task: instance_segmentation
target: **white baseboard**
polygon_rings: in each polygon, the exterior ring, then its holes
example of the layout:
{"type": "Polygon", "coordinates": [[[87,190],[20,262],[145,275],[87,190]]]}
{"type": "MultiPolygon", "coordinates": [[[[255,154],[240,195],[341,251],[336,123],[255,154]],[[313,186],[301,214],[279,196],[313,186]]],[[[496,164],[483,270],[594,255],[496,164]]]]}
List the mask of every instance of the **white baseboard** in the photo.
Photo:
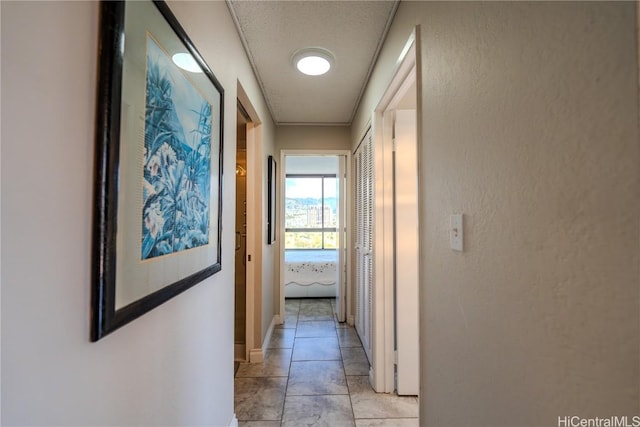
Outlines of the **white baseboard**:
{"type": "Polygon", "coordinates": [[[279,321],[279,315],[274,315],[264,338],[261,348],[251,349],[249,353],[249,363],[262,363],[270,342],[274,327],[279,321]]]}
{"type": "Polygon", "coordinates": [[[234,413],[230,424],[229,427],[238,427],[239,423],[235,413],[234,413]]]}
{"type": "Polygon", "coordinates": [[[251,349],[249,353],[249,363],[262,363],[264,359],[264,356],[262,348],[259,348],[255,349],[251,349]]]}
{"type": "Polygon", "coordinates": [[[263,353],[265,353],[267,348],[269,348],[269,346],[274,327],[278,324],[279,324],[279,315],[274,315],[267,331],[263,343],[262,347],[263,353]]]}
{"type": "Polygon", "coordinates": [[[370,367],[369,372],[369,383],[376,393],[384,392],[380,389],[383,387],[378,387],[378,384],[376,384],[375,379],[374,371],[373,367],[370,367]]]}

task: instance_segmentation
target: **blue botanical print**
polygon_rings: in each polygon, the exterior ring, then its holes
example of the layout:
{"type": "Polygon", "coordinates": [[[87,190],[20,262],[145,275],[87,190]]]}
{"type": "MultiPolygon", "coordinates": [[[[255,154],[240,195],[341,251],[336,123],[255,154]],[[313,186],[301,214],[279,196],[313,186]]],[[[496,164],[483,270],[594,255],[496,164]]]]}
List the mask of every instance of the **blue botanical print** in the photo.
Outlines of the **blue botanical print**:
{"type": "Polygon", "coordinates": [[[209,225],[211,142],[211,106],[177,68],[152,38],[147,35],[146,105],[145,117],[143,190],[141,258],[143,260],[209,244],[209,225]]]}

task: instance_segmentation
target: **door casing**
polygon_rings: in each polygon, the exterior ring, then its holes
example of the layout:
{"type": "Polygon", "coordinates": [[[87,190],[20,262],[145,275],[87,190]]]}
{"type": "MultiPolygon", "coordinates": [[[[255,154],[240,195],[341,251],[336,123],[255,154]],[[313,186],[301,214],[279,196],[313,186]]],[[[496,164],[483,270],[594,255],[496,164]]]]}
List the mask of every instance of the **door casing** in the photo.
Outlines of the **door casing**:
{"type": "Polygon", "coordinates": [[[250,121],[246,124],[247,162],[247,180],[246,257],[246,337],[245,360],[252,362],[262,362],[262,343],[261,330],[262,312],[261,291],[260,287],[262,275],[262,238],[263,234],[262,215],[262,151],[262,127],[260,119],[248,96],[238,80],[237,87],[237,100],[249,117],[250,121]]]}
{"type": "MultiPolygon", "coordinates": [[[[372,357],[370,375],[370,383],[376,392],[392,393],[396,389],[395,372],[395,299],[394,294],[395,276],[394,254],[395,250],[394,238],[393,159],[393,133],[394,117],[393,112],[410,89],[416,91],[417,117],[421,117],[421,99],[417,95],[421,93],[420,64],[420,26],[416,26],[400,55],[397,68],[374,112],[371,125],[374,132],[375,167],[376,171],[374,226],[374,283],[372,357]]],[[[417,120],[417,135],[418,157],[420,159],[420,120],[417,120]]],[[[419,329],[419,322],[414,326],[419,329]]],[[[420,164],[417,172],[420,174],[420,164]]]]}
{"type": "MultiPolygon", "coordinates": [[[[350,185],[351,167],[351,152],[348,150],[302,150],[289,149],[285,150],[281,150],[280,156],[279,181],[278,194],[285,195],[286,163],[286,156],[324,156],[328,155],[345,156],[345,176],[347,193],[344,198],[344,206],[346,221],[345,227],[348,232],[339,234],[346,236],[344,242],[340,242],[342,247],[349,248],[350,243],[351,217],[351,210],[352,190],[350,185]]],[[[278,201],[279,234],[277,240],[280,244],[278,252],[278,261],[279,265],[277,281],[279,284],[279,323],[282,324],[285,318],[285,313],[284,264],[285,214],[285,204],[284,197],[280,197],[278,201]]],[[[348,324],[353,325],[354,318],[353,311],[351,307],[352,289],[348,274],[351,270],[351,251],[347,250],[344,268],[341,274],[343,285],[345,300],[342,304],[346,307],[346,318],[348,324]]]]}

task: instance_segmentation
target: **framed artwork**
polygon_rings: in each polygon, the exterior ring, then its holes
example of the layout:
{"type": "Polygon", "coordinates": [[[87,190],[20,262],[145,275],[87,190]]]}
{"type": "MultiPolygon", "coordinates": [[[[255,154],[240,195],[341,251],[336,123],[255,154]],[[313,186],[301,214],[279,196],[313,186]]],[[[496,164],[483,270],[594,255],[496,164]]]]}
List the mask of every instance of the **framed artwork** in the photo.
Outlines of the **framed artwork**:
{"type": "Polygon", "coordinates": [[[99,69],[92,259],[91,341],[101,338],[221,270],[221,249],[223,89],[167,5],[161,1],[102,1],[101,6],[99,69]]]}
{"type": "Polygon", "coordinates": [[[267,230],[267,244],[273,244],[276,240],[276,213],[277,209],[276,200],[276,162],[273,156],[269,155],[268,158],[268,207],[267,230]]]}

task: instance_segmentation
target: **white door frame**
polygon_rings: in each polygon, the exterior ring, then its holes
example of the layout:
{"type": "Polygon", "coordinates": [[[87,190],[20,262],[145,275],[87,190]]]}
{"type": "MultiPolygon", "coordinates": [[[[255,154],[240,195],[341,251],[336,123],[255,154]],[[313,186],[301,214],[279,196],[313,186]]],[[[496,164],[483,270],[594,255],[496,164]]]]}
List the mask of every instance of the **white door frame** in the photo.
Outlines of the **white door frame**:
{"type": "Polygon", "coordinates": [[[353,326],[354,317],[351,305],[352,297],[352,284],[350,283],[351,259],[351,252],[348,247],[351,243],[351,225],[352,217],[351,212],[352,208],[353,190],[350,185],[351,169],[351,154],[350,150],[317,150],[295,149],[287,149],[280,152],[279,185],[279,194],[283,195],[278,201],[279,234],[278,239],[281,243],[278,250],[279,267],[277,279],[279,284],[279,321],[281,325],[285,319],[285,302],[284,275],[285,261],[284,263],[285,216],[285,199],[284,201],[285,188],[286,168],[285,157],[298,155],[307,156],[323,156],[327,155],[346,156],[345,173],[346,171],[346,186],[348,193],[345,198],[345,206],[343,207],[346,213],[346,241],[342,243],[342,247],[347,247],[345,268],[347,273],[341,271],[341,275],[346,282],[346,293],[341,294],[345,296],[346,314],[347,322],[353,326]]]}
{"type": "MultiPolygon", "coordinates": [[[[395,374],[394,369],[395,357],[394,284],[394,246],[393,183],[393,115],[384,113],[394,109],[410,87],[415,83],[417,95],[421,93],[419,32],[420,27],[416,26],[400,55],[394,74],[374,112],[372,123],[374,143],[376,183],[375,187],[374,236],[374,288],[372,353],[373,352],[370,380],[372,387],[378,392],[392,393],[395,389],[395,374]]],[[[417,116],[421,117],[421,96],[417,96],[417,116]]],[[[420,120],[418,120],[418,150],[420,150],[420,120]]]]}
{"type": "MultiPolygon", "coordinates": [[[[419,321],[418,317],[419,307],[418,294],[419,276],[418,271],[420,263],[419,252],[419,229],[420,219],[418,214],[417,135],[417,112],[415,106],[408,108],[394,108],[388,112],[395,116],[394,123],[394,210],[395,314],[395,326],[394,330],[396,347],[396,391],[398,395],[418,395],[419,377],[415,374],[419,367],[419,321]]],[[[408,90],[405,94],[413,98],[417,95],[415,90],[408,90]]],[[[408,79],[413,82],[416,78],[408,79]]]]}
{"type": "Polygon", "coordinates": [[[263,184],[262,139],[262,127],[260,119],[248,96],[238,80],[237,87],[237,99],[249,116],[250,120],[246,125],[247,159],[247,183],[246,254],[247,258],[246,267],[246,335],[245,360],[252,362],[261,362],[261,301],[259,300],[261,293],[257,287],[261,286],[262,268],[262,238],[263,234],[262,215],[262,188],[263,184]],[[259,351],[255,348],[257,344],[259,351]]]}

